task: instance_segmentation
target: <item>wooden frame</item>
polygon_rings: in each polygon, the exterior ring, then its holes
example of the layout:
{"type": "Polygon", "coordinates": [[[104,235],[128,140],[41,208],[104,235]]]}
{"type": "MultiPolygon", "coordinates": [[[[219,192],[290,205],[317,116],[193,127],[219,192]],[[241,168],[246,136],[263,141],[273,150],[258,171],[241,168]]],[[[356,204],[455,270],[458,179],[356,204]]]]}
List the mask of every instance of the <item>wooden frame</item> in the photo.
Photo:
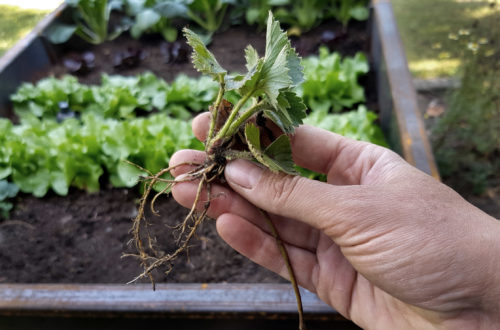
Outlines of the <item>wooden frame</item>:
{"type": "MultiPolygon", "coordinates": [[[[153,292],[149,286],[139,285],[134,286],[98,284],[94,285],[38,284],[0,284],[0,329],[40,329],[40,319],[50,325],[50,329],[67,328],[67,318],[83,320],[95,330],[104,324],[107,330],[111,326],[102,320],[141,319],[144,326],[161,318],[164,325],[179,325],[184,329],[198,329],[202,319],[204,328],[210,324],[218,329],[251,328],[257,326],[262,329],[283,329],[296,326],[296,306],[291,286],[287,284],[203,284],[195,283],[158,285],[157,290],[153,292]],[[146,316],[150,323],[143,323],[146,316]]],[[[372,66],[375,71],[381,124],[394,149],[403,155],[408,162],[439,180],[439,175],[424,128],[423,120],[419,112],[415,93],[390,2],[386,0],[375,0],[372,4],[371,30],[372,66]]],[[[28,80],[32,73],[49,66],[53,59],[49,46],[44,43],[41,33],[66,9],[63,5],[44,20],[24,39],[0,59],[0,117],[8,101],[8,96],[24,81],[28,80]]],[[[314,294],[303,290],[303,296],[306,319],[317,329],[329,328],[334,324],[339,329],[352,329],[356,327],[339,316],[337,312],[319,300],[314,294]]],[[[126,329],[136,323],[131,321],[120,323],[120,330],[126,329]]],[[[71,328],[76,329],[72,323],[71,328]]]]}

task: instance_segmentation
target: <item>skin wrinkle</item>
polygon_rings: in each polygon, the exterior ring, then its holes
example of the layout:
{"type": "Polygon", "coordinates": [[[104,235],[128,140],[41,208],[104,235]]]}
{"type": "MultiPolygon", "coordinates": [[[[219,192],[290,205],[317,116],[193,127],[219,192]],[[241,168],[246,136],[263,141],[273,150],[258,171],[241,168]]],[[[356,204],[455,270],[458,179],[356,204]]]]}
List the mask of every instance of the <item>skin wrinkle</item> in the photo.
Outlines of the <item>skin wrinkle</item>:
{"type": "Polygon", "coordinates": [[[362,156],[366,153],[366,148],[364,145],[362,149],[360,146],[361,151],[356,153],[354,153],[355,157],[351,159],[349,165],[344,167],[344,168],[341,173],[343,177],[346,177],[350,179],[346,180],[351,184],[352,184],[359,183],[355,181],[363,182],[359,179],[355,179],[358,178],[363,178],[363,174],[364,166],[365,161],[363,160],[360,162],[361,166],[355,166],[360,160],[362,156]]]}
{"type": "Polygon", "coordinates": [[[355,272],[354,275],[354,279],[351,281],[349,298],[346,302],[346,312],[347,318],[351,318],[353,305],[352,303],[356,294],[356,288],[357,288],[356,284],[358,281],[359,273],[355,272]]]}
{"type": "Polygon", "coordinates": [[[274,210],[278,210],[281,204],[285,209],[290,204],[294,202],[296,195],[298,195],[300,190],[297,187],[301,178],[297,176],[287,178],[283,180],[285,176],[284,174],[275,175],[267,176],[259,182],[259,186],[262,181],[266,181],[268,186],[271,188],[266,191],[268,193],[270,200],[273,205],[274,210]]]}
{"type": "MultiPolygon", "coordinates": [[[[342,160],[344,154],[345,156],[345,150],[348,146],[345,144],[339,144],[336,149],[335,152],[330,154],[328,162],[327,168],[324,169],[327,174],[327,179],[329,183],[336,184],[342,184],[344,180],[347,184],[352,184],[351,180],[344,179],[342,175],[339,176],[336,172],[338,169],[336,165],[338,160],[342,160]]],[[[345,174],[345,172],[341,170],[340,174],[345,174]]]]}
{"type": "Polygon", "coordinates": [[[328,278],[330,280],[325,280],[323,285],[319,288],[320,292],[320,297],[326,301],[343,301],[335,308],[344,316],[350,318],[349,310],[351,309],[350,304],[349,297],[351,297],[353,292],[352,288],[356,285],[357,273],[352,270],[348,265],[343,262],[337,272],[335,277],[328,276],[327,274],[331,274],[332,269],[325,269],[324,278],[328,278]],[[325,299],[325,294],[327,295],[325,299]]]}

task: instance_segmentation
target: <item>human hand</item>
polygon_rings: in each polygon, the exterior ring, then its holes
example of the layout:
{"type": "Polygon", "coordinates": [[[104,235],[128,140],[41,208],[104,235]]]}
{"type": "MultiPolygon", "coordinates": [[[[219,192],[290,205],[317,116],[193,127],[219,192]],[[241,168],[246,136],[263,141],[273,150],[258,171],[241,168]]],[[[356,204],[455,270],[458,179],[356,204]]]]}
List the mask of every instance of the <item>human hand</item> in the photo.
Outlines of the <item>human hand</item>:
{"type": "MultiPolygon", "coordinates": [[[[286,246],[299,284],[316,294],[342,314],[364,328],[377,329],[475,329],[498,328],[500,324],[500,223],[465,201],[451,189],[409,165],[394,152],[368,143],[354,141],[313,127],[300,126],[292,138],[293,159],[298,165],[327,175],[327,183],[271,172],[247,161],[237,160],[229,163],[225,171],[226,185],[218,185],[212,188],[213,199],[208,214],[217,220],[217,228],[220,235],[228,244],[247,257],[284,277],[289,275],[267,224],[256,207],[269,212],[286,246]]],[[[186,182],[174,185],[173,194],[178,202],[187,207],[193,204],[197,183],[186,182]]],[[[173,156],[170,165],[186,162],[204,162],[205,153],[184,149],[173,156]]],[[[208,113],[195,118],[193,129],[198,138],[204,140],[208,125],[208,113]]],[[[173,170],[175,177],[189,170],[186,165],[173,170]]]]}

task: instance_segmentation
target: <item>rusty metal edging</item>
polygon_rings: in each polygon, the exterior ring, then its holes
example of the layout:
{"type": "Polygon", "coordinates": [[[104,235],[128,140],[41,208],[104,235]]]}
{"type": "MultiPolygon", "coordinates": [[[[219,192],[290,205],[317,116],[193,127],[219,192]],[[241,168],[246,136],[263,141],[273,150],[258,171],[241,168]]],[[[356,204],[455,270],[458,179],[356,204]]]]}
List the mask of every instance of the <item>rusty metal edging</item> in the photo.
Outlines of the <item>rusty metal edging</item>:
{"type": "Polygon", "coordinates": [[[390,0],[373,0],[372,3],[374,14],[374,25],[378,31],[377,35],[375,36],[378,40],[383,62],[383,70],[390,88],[391,94],[392,107],[395,113],[399,134],[401,151],[405,159],[414,166],[438,179],[439,179],[439,174],[425,128],[422,116],[419,110],[417,100],[417,96],[412,82],[412,78],[408,68],[406,57],[401,39],[398,30],[390,0]]]}
{"type": "MultiPolygon", "coordinates": [[[[124,285],[108,284],[0,284],[0,316],[18,315],[22,314],[33,315],[39,314],[44,315],[48,313],[54,315],[73,316],[81,314],[103,314],[119,316],[125,314],[177,314],[194,313],[211,315],[236,313],[241,314],[258,314],[264,316],[268,314],[290,314],[290,318],[296,316],[296,302],[291,286],[287,284],[158,284],[155,292],[149,284],[124,285]]],[[[316,295],[306,290],[301,289],[305,313],[312,314],[331,315],[332,318],[339,317],[338,313],[319,299],[316,295]]]]}

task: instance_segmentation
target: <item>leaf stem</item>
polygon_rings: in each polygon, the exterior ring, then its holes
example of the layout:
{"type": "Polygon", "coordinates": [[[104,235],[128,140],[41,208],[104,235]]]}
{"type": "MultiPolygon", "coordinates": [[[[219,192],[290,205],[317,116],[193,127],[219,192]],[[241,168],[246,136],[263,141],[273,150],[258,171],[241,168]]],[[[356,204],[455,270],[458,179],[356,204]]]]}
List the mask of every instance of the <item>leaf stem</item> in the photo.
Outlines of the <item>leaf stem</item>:
{"type": "Polygon", "coordinates": [[[263,102],[262,100],[253,105],[248,109],[239,117],[236,119],[234,123],[232,123],[228,131],[228,135],[233,135],[238,129],[241,125],[245,123],[247,119],[248,119],[253,115],[260,110],[260,106],[264,103],[263,102]]]}
{"type": "Polygon", "coordinates": [[[239,111],[252,95],[254,92],[254,90],[251,90],[241,98],[238,102],[234,107],[231,112],[225,123],[214,139],[214,140],[218,140],[232,135],[233,134],[228,134],[229,129],[236,117],[239,111]]]}
{"type": "Polygon", "coordinates": [[[214,11],[218,9],[216,8],[211,8],[211,7],[207,0],[203,0],[203,4],[205,8],[206,24],[206,28],[209,32],[213,32],[217,29],[216,24],[215,14],[214,11]]]}
{"type": "Polygon", "coordinates": [[[227,3],[222,5],[222,8],[219,14],[219,17],[215,20],[217,20],[216,23],[215,30],[218,30],[221,25],[227,10],[228,6],[228,4],[227,3]]]}
{"type": "Polygon", "coordinates": [[[205,22],[197,15],[192,11],[189,8],[187,13],[189,18],[191,19],[199,25],[204,29],[208,31],[208,28],[206,22],[205,22]]]}
{"type": "Polygon", "coordinates": [[[213,105],[211,116],[211,119],[210,126],[206,141],[206,146],[209,146],[213,138],[216,124],[219,110],[219,107],[222,101],[225,90],[225,86],[224,79],[222,75],[219,75],[219,83],[220,85],[218,93],[216,100],[213,105]]]}
{"type": "Polygon", "coordinates": [[[269,226],[271,230],[272,235],[275,239],[282,257],[285,263],[290,279],[294,292],[296,299],[299,318],[299,330],[305,330],[305,327],[303,311],[302,301],[298,285],[294,271],[291,265],[290,259],[287,251],[282,240],[279,235],[276,227],[267,212],[259,208],[260,212],[265,219],[269,226]]]}

